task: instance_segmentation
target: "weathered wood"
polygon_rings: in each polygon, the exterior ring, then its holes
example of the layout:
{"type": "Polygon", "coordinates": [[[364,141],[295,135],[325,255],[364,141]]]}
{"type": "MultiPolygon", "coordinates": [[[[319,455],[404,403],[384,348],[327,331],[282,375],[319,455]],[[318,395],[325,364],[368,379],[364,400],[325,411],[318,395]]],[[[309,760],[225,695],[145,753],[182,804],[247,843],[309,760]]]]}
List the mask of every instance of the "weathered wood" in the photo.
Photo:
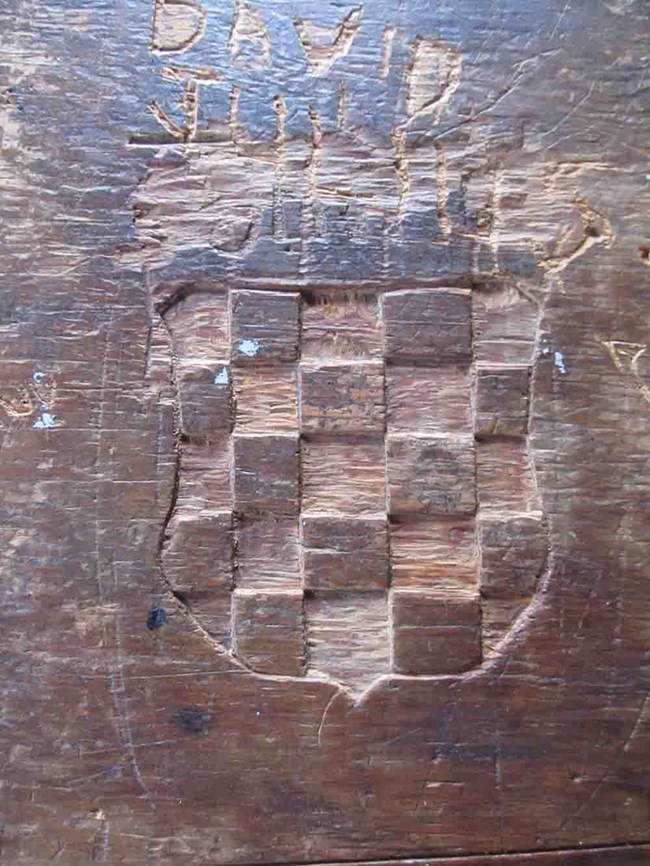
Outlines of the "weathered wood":
{"type": "Polygon", "coordinates": [[[635,866],[650,862],[648,648],[649,354],[648,12],[646,0],[523,3],[519,0],[234,1],[198,0],[4,0],[0,13],[0,335],[0,569],[2,588],[2,863],[194,866],[265,863],[593,864],[635,866]]]}

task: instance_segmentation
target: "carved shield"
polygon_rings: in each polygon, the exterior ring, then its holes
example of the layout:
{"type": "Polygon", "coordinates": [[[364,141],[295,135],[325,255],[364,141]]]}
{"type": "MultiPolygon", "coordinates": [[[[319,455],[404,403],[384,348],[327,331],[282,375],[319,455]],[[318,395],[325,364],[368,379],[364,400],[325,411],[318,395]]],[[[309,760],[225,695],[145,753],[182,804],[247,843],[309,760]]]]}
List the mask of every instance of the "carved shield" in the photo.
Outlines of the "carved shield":
{"type": "Polygon", "coordinates": [[[547,538],[528,454],[530,364],[534,347],[535,305],[515,292],[420,285],[381,291],[319,288],[283,291],[239,289],[191,293],[172,302],[162,314],[173,345],[179,449],[175,500],[165,532],[162,561],[165,579],[207,637],[250,670],[274,676],[327,678],[358,694],[384,675],[441,676],[466,672],[489,660],[533,598],[547,555],[547,538]]]}

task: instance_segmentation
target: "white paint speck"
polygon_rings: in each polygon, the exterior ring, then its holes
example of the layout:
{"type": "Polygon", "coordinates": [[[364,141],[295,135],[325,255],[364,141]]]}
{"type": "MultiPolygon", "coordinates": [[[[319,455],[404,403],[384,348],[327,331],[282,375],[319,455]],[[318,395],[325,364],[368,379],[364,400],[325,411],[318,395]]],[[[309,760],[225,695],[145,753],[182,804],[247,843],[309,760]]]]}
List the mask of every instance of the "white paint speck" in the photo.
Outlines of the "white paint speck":
{"type": "Polygon", "coordinates": [[[260,345],[259,341],[255,339],[243,339],[239,341],[239,351],[248,357],[253,357],[257,355],[260,345]]]}
{"type": "Polygon", "coordinates": [[[554,351],[554,364],[561,374],[567,374],[568,371],[565,363],[565,359],[563,353],[559,351],[554,351]]]}
{"type": "Polygon", "coordinates": [[[218,374],[214,378],[214,383],[219,385],[228,384],[229,378],[228,370],[225,365],[218,374]]]}
{"type": "Polygon", "coordinates": [[[33,429],[42,430],[55,428],[61,426],[62,422],[54,415],[45,409],[42,409],[39,418],[33,423],[33,429]]]}

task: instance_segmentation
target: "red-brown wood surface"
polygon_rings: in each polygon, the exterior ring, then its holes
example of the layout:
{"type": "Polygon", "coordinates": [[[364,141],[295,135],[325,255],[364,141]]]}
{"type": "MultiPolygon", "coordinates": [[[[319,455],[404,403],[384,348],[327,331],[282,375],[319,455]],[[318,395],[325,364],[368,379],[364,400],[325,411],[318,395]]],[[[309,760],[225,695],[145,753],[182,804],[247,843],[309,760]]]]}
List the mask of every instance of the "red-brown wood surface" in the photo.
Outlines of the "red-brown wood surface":
{"type": "Polygon", "coordinates": [[[644,0],[397,2],[157,0],[5,0],[0,11],[0,272],[0,371],[2,642],[2,847],[7,866],[103,864],[183,866],[267,863],[593,864],[635,866],[649,862],[648,538],[650,393],[649,334],[648,9],[644,0]]]}

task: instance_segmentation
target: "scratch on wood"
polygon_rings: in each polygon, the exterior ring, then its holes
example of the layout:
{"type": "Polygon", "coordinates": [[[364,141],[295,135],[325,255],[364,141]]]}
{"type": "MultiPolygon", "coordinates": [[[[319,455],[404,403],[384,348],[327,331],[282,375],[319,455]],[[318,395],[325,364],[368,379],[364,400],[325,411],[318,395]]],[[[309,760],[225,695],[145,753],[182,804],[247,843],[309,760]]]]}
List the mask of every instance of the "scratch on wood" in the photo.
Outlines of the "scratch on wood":
{"type": "Polygon", "coordinates": [[[337,125],[340,130],[344,129],[347,123],[347,88],[345,82],[341,81],[338,85],[337,92],[337,125]]]}
{"type": "Polygon", "coordinates": [[[319,229],[318,223],[316,189],[316,178],[320,162],[320,154],[323,135],[319,112],[314,106],[309,106],[309,118],[311,129],[310,151],[305,166],[305,173],[306,187],[304,205],[301,212],[301,267],[306,266],[309,244],[309,238],[317,234],[319,229]]]}
{"type": "Polygon", "coordinates": [[[445,145],[441,142],[435,142],[434,146],[436,154],[436,177],[437,211],[438,219],[443,238],[447,242],[450,236],[452,227],[450,219],[447,212],[447,204],[449,196],[449,191],[446,150],[445,145]]]}
{"type": "Polygon", "coordinates": [[[389,74],[396,29],[394,25],[388,24],[384,30],[382,40],[382,50],[379,69],[380,79],[385,80],[389,74]]]}
{"type": "Polygon", "coordinates": [[[403,126],[399,126],[394,129],[391,137],[395,156],[394,163],[395,167],[395,171],[398,187],[398,195],[396,213],[396,223],[403,221],[407,208],[407,200],[410,192],[411,182],[408,157],[407,156],[406,131],[403,126]]]}

